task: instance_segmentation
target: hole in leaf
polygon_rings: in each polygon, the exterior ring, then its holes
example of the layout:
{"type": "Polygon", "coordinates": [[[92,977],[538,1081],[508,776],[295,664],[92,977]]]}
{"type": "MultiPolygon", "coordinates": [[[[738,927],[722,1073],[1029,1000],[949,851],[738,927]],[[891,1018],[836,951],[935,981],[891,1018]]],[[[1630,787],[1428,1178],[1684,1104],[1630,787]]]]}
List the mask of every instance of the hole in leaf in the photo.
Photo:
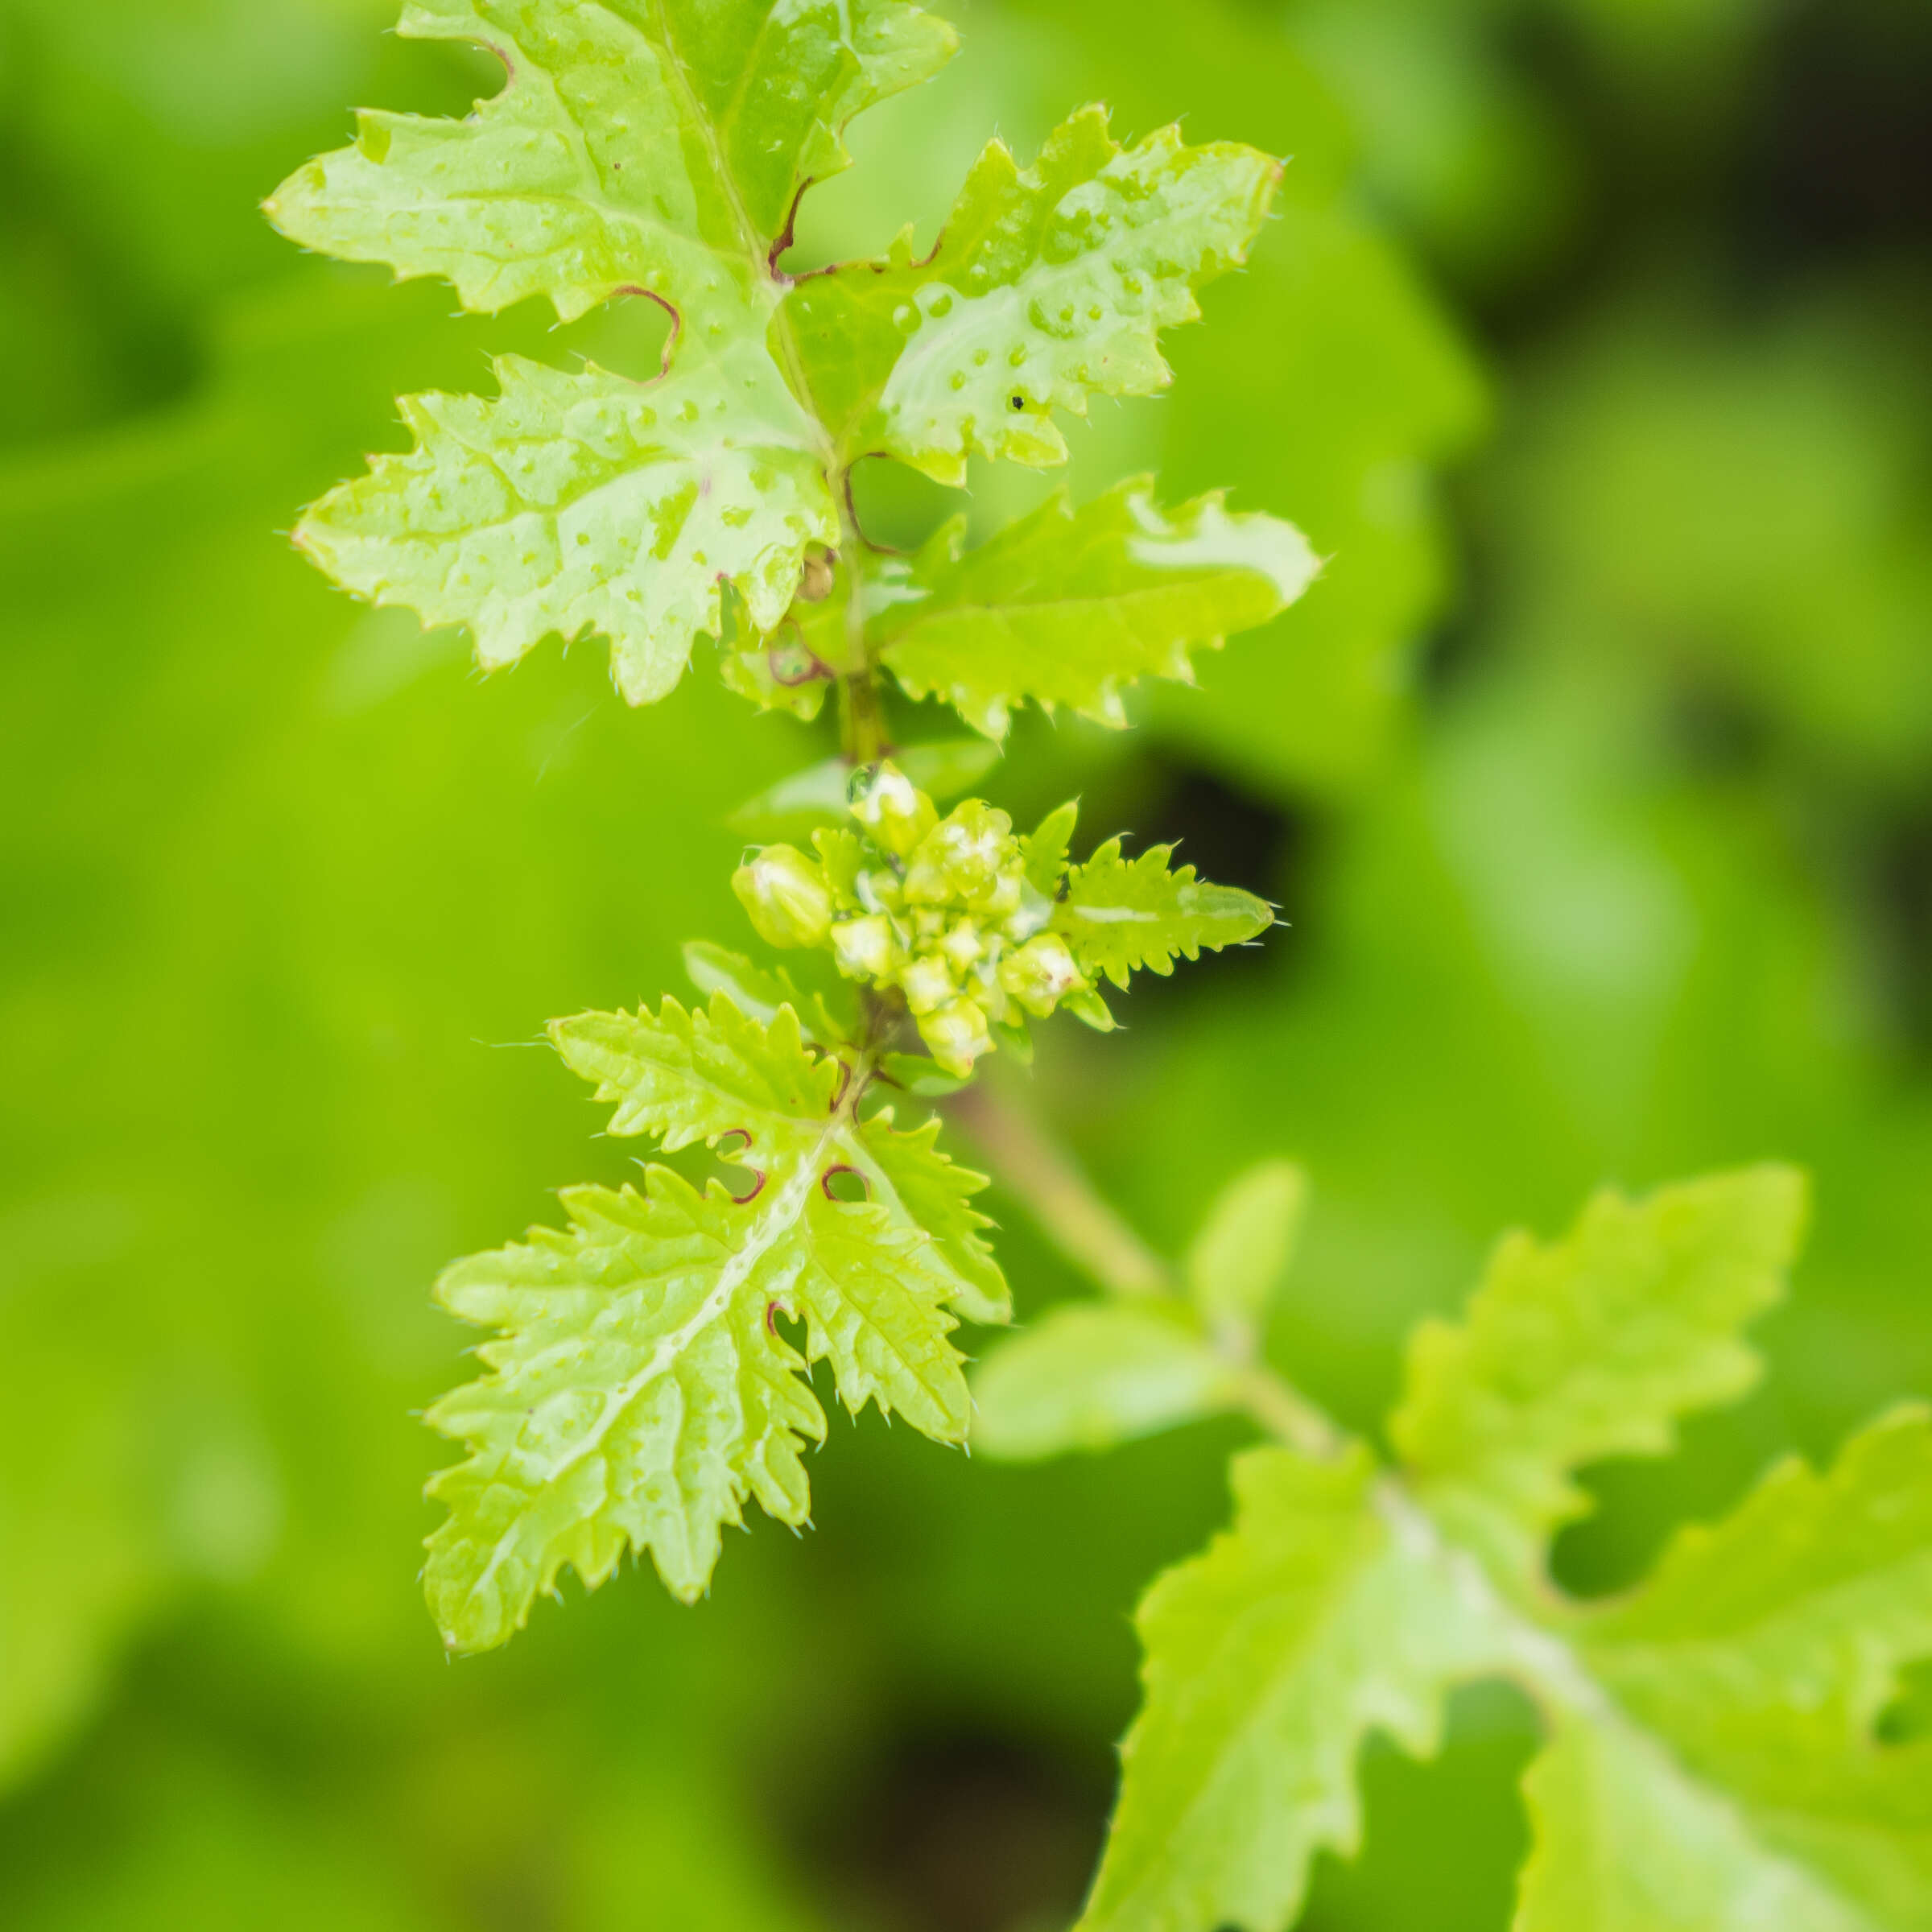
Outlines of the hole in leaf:
{"type": "Polygon", "coordinates": [[[850,1166],[839,1166],[827,1170],[822,1177],[821,1185],[827,1197],[835,1201],[848,1203],[863,1203],[869,1199],[869,1188],[865,1176],[850,1166]]]}
{"type": "Polygon", "coordinates": [[[677,326],[677,312],[661,298],[642,289],[617,295],[574,322],[548,329],[538,351],[543,361],[557,368],[574,371],[587,361],[640,385],[655,381],[663,371],[677,326]]]}

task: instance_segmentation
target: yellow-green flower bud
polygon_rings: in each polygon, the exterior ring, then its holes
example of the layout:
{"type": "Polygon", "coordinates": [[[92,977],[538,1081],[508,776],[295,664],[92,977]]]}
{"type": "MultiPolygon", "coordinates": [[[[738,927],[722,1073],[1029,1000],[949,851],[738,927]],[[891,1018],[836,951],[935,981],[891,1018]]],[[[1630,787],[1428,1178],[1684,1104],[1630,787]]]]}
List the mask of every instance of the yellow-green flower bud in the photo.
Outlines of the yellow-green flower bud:
{"type": "Polygon", "coordinates": [[[854,894],[865,910],[875,912],[896,912],[902,910],[905,901],[902,885],[897,874],[889,869],[881,867],[864,869],[857,873],[853,883],[854,894]]]}
{"type": "Polygon", "coordinates": [[[852,814],[878,846],[902,857],[910,853],[938,824],[938,815],[931,799],[918,791],[895,766],[886,762],[854,777],[851,793],[852,814]]]}
{"type": "Polygon", "coordinates": [[[952,1000],[958,990],[952,974],[943,959],[931,955],[914,960],[900,972],[898,982],[910,1009],[916,1016],[931,1013],[952,1000]]]}
{"type": "Polygon", "coordinates": [[[939,940],[938,950],[956,972],[964,975],[980,962],[986,949],[978,924],[967,918],[951,923],[939,940]]]}
{"type": "Polygon", "coordinates": [[[790,844],[766,847],[736,871],[732,883],[758,934],[770,943],[780,947],[809,947],[823,943],[830,928],[834,902],[821,869],[790,844]]]}
{"type": "Polygon", "coordinates": [[[890,972],[896,963],[900,952],[890,922],[883,914],[872,914],[843,922],[832,927],[830,937],[835,959],[840,972],[849,978],[878,980],[890,972]]]}
{"type": "Polygon", "coordinates": [[[943,1069],[959,1078],[969,1075],[975,1059],[992,1048],[993,1042],[984,1012],[973,1001],[959,998],[919,1021],[919,1030],[935,1060],[943,1069]]]}
{"type": "Polygon", "coordinates": [[[1086,983],[1066,943],[1056,934],[1039,934],[1002,961],[998,976],[1002,988],[1036,1018],[1046,1018],[1066,994],[1080,989],[1086,983]]]}
{"type": "Polygon", "coordinates": [[[1001,872],[985,886],[968,897],[968,903],[989,919],[1003,923],[1021,911],[1026,888],[1024,877],[1016,864],[1013,868],[1001,872]]]}
{"type": "Polygon", "coordinates": [[[1009,872],[1015,877],[1014,906],[1018,906],[1018,885],[1024,877],[1018,844],[1011,836],[1011,821],[1005,815],[976,799],[963,803],[922,841],[909,862],[906,887],[907,901],[917,904],[967,904],[978,907],[997,887],[1003,874],[1009,872]]]}

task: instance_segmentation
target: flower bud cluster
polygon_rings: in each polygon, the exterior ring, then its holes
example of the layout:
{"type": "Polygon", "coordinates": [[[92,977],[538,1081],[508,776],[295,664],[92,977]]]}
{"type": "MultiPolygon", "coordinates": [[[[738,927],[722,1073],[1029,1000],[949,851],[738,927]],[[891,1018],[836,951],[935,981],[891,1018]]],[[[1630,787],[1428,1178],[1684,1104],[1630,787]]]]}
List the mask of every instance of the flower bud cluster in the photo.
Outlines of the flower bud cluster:
{"type": "Polygon", "coordinates": [[[945,1071],[963,1078],[994,1043],[993,1028],[1050,1014],[1064,997],[1089,987],[1064,939],[1047,930],[1053,902],[1027,879],[1022,852],[1007,815],[976,799],[966,802],[946,817],[890,762],[855,777],[851,800],[854,825],[815,834],[815,857],[783,844],[763,848],[738,869],[733,883],[761,935],[776,947],[827,946],[846,978],[901,992],[931,1055],[945,1071]]]}

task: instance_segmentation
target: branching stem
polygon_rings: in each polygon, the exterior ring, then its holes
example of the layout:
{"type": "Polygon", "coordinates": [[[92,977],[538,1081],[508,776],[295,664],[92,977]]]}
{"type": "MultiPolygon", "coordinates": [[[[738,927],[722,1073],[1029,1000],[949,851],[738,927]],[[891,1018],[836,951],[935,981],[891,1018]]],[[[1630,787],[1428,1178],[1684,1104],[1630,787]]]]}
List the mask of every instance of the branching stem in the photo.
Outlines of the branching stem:
{"type": "MultiPolygon", "coordinates": [[[[947,1102],[947,1111],[981,1148],[1005,1186],[1024,1201],[1041,1228],[1063,1253],[1111,1294],[1129,1298],[1170,1294],[1176,1289],[1172,1269],[1150,1249],[1099,1193],[1065,1150],[1042,1130],[1030,1111],[985,1076],[947,1102]]],[[[1348,1440],[1345,1431],[1267,1365],[1257,1359],[1249,1343],[1241,1372],[1241,1404],[1261,1428],[1301,1453],[1327,1459],[1340,1452],[1348,1440]]]]}

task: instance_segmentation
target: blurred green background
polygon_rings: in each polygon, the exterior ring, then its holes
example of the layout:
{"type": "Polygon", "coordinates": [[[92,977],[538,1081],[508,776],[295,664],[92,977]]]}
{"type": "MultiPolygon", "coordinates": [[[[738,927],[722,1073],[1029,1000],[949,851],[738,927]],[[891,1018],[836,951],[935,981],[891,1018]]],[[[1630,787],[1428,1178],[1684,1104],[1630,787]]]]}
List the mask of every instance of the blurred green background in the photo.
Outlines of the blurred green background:
{"type": "MultiPolygon", "coordinates": [[[[705,665],[658,710],[627,712],[592,645],[481,682],[461,644],[338,597],[280,539],[298,506],[401,437],[394,393],[484,384],[485,350],[650,360],[627,317],[456,319],[448,291],[304,260],[266,229],[254,204],[362,103],[460,114],[496,70],[388,34],[388,0],[0,0],[0,1922],[10,1928],[1049,1932],[1069,1921],[1094,1855],[1136,1684],[1129,1610],[1146,1579],[1222,1521],[1230,1426],[1043,1469],[977,1468],[902,1430],[840,1423],[815,1465],[815,1533],[733,1539],[708,1601],[682,1611],[645,1574],[539,1612],[509,1651],[446,1665],[415,1587],[425,1474],[449,1453],[411,1415],[460,1373],[464,1335],[426,1299],[438,1265],[555,1212],[551,1187],[631,1171],[579,1087],[533,1039],[550,1014],[679,991],[683,938],[741,943],[729,811],[827,741],[724,696],[705,665]]],[[[1032,1098],[1150,1241],[1172,1253],[1234,1168],[1269,1152],[1307,1162],[1316,1206],[1271,1342],[1277,1363],[1354,1425],[1374,1426],[1415,1316],[1455,1304],[1502,1226],[1559,1227],[1587,1191],[1778,1154],[1816,1174],[1815,1231],[1759,1394],[1690,1428],[1677,1459],[1597,1472],[1602,1512],[1563,1539],[1565,1580],[1596,1591],[1632,1577],[1672,1523],[1719,1509],[1779,1450],[1827,1451],[1855,1418],[1932,1379],[1932,6],[1904,0],[960,0],[965,51],[939,82],[859,125],[855,169],[811,197],[800,258],[877,249],[908,218],[929,236],[969,157],[995,129],[1025,154],[1066,110],[1104,97],[1126,134],[1169,120],[1293,155],[1280,221],[1171,347],[1171,394],[1099,412],[1077,442],[1075,489],[1157,465],[1170,497],[1213,485],[1301,522],[1331,564],[1301,609],[1205,663],[1203,688],[1145,696],[1131,737],[1027,720],[992,792],[1019,813],[1082,793],[1086,832],[1179,839],[1203,869],[1282,901],[1290,929],[1135,993],[1112,1038],[1048,1030],[1032,1098]]],[[[1477,1693],[1434,1765],[1373,1754],[1366,1856],[1322,1869],[1308,1923],[1329,1928],[1503,1928],[1524,1829],[1512,1782],[1532,1740],[1519,1703],[1477,1693]]],[[[1022,1318],[1083,1286],[997,1195],[1022,1318]]],[[[916,535],[941,493],[876,481],[873,518],[916,535]]],[[[972,506],[989,523],[1034,499],[1040,479],[981,473],[972,506]]]]}

